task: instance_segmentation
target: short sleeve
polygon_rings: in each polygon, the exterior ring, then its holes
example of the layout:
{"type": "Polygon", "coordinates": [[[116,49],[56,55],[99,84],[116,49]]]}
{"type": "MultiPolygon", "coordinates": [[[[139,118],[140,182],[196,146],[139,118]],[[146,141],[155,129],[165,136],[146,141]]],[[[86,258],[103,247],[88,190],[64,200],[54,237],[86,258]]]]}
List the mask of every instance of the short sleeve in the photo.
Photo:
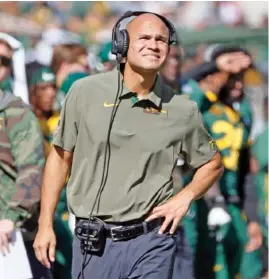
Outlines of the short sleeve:
{"type": "Polygon", "coordinates": [[[198,168],[204,164],[211,160],[218,150],[215,143],[205,128],[203,123],[202,116],[198,109],[196,104],[194,104],[191,111],[190,116],[186,124],[187,126],[186,132],[184,136],[182,146],[182,150],[181,150],[184,155],[187,164],[193,168],[198,168]]]}
{"type": "Polygon", "coordinates": [[[68,93],[63,105],[58,123],[57,127],[54,134],[53,144],[60,147],[66,151],[73,152],[76,143],[78,132],[78,120],[79,118],[77,112],[77,97],[79,88],[76,82],[71,88],[68,93]]]}

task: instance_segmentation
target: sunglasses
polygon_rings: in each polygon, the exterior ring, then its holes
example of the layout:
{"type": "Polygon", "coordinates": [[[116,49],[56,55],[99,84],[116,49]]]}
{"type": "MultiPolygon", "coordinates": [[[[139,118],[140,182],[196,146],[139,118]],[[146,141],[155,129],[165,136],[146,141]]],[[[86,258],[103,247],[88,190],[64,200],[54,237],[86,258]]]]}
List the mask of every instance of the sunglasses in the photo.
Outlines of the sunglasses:
{"type": "Polygon", "coordinates": [[[0,55],[0,66],[9,67],[11,66],[11,60],[12,62],[11,58],[5,57],[7,56],[0,55]]]}

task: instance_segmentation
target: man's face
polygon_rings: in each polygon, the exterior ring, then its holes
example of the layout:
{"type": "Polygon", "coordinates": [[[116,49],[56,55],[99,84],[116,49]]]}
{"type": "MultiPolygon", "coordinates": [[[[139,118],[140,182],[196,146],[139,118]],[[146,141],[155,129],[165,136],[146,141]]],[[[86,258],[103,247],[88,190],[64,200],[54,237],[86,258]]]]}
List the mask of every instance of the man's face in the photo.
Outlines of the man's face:
{"type": "Polygon", "coordinates": [[[6,46],[2,44],[0,44],[0,83],[3,81],[10,75],[11,65],[12,51],[6,46]]]}
{"type": "Polygon", "coordinates": [[[240,101],[243,95],[243,90],[244,86],[243,81],[243,74],[237,74],[235,75],[231,75],[228,82],[227,81],[226,89],[230,99],[234,101],[240,101]]]}
{"type": "Polygon", "coordinates": [[[237,77],[236,79],[232,80],[230,91],[230,94],[233,99],[237,99],[241,97],[243,93],[243,79],[242,81],[241,77],[237,77]]]}
{"type": "Polygon", "coordinates": [[[78,63],[83,67],[85,72],[89,72],[90,71],[89,66],[88,59],[87,55],[80,55],[78,58],[78,63]]]}
{"type": "Polygon", "coordinates": [[[244,87],[243,78],[243,73],[238,74],[230,75],[230,76],[226,84],[223,88],[220,95],[220,98],[224,101],[228,103],[240,102],[241,101],[243,96],[244,96],[244,90],[243,92],[244,87]]]}
{"type": "Polygon", "coordinates": [[[178,46],[171,46],[170,49],[170,51],[166,60],[162,68],[162,74],[167,81],[174,82],[178,81],[180,74],[180,50],[178,46]]]}
{"type": "Polygon", "coordinates": [[[216,94],[218,94],[220,91],[226,84],[229,78],[229,74],[226,72],[217,72],[213,74],[212,74],[209,80],[211,89],[210,90],[214,92],[216,94]]]}
{"type": "Polygon", "coordinates": [[[56,80],[58,88],[60,88],[63,82],[67,77],[70,74],[76,72],[88,72],[88,67],[87,69],[84,63],[77,62],[73,63],[63,62],[59,70],[56,74],[56,80]]]}
{"type": "Polygon", "coordinates": [[[167,57],[169,49],[168,43],[169,39],[169,33],[168,29],[161,19],[151,15],[145,15],[141,16],[130,23],[128,30],[130,40],[128,52],[127,57],[127,63],[129,63],[131,67],[139,68],[142,72],[150,72],[154,71],[157,72],[163,64],[167,57]]]}
{"type": "Polygon", "coordinates": [[[56,92],[56,87],[54,83],[41,83],[36,86],[35,94],[36,96],[36,104],[37,108],[44,112],[49,112],[53,109],[53,105],[55,100],[56,92]]]}

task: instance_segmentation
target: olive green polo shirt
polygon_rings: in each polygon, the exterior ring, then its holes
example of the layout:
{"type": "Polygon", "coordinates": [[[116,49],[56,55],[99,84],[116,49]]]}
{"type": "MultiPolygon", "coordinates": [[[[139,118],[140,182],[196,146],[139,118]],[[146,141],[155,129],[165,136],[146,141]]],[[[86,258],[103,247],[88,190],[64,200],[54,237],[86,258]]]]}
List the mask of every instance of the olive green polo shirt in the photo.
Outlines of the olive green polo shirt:
{"type": "Polygon", "coordinates": [[[120,77],[123,86],[120,92],[121,98],[115,101],[118,85],[118,69],[112,71],[87,77],[75,82],[68,94],[61,112],[60,120],[55,135],[54,144],[69,152],[73,152],[73,159],[70,177],[67,188],[67,199],[70,210],[78,217],[87,218],[90,212],[101,182],[103,167],[107,134],[113,108],[117,108],[110,136],[110,155],[108,177],[100,199],[99,206],[94,210],[94,214],[105,221],[114,222],[121,222],[133,220],[144,217],[154,207],[167,201],[173,194],[172,170],[179,154],[183,154],[188,164],[193,168],[197,168],[209,161],[217,151],[202,123],[202,119],[195,103],[182,96],[175,95],[172,89],[163,83],[161,76],[157,78],[153,89],[148,96],[148,100],[133,101],[135,96],[125,87],[120,77]]]}

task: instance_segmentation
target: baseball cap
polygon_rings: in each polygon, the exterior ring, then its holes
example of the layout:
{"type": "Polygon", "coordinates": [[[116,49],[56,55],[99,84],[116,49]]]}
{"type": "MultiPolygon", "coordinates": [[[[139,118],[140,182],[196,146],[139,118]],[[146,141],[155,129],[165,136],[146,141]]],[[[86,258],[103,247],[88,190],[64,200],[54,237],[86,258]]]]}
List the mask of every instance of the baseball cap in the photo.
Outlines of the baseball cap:
{"type": "Polygon", "coordinates": [[[111,53],[112,43],[113,42],[108,42],[104,44],[101,48],[99,52],[99,55],[98,55],[102,63],[110,61],[112,61],[116,60],[116,56],[111,53]]]}
{"type": "Polygon", "coordinates": [[[213,61],[218,57],[223,54],[227,53],[242,52],[247,55],[251,57],[251,54],[244,48],[237,46],[225,45],[219,44],[215,44],[217,45],[210,46],[205,53],[205,59],[207,62],[212,61],[213,61]]]}
{"type": "Polygon", "coordinates": [[[51,69],[48,67],[42,67],[33,72],[32,76],[30,80],[30,86],[37,85],[43,83],[55,83],[55,76],[51,69]]]}

